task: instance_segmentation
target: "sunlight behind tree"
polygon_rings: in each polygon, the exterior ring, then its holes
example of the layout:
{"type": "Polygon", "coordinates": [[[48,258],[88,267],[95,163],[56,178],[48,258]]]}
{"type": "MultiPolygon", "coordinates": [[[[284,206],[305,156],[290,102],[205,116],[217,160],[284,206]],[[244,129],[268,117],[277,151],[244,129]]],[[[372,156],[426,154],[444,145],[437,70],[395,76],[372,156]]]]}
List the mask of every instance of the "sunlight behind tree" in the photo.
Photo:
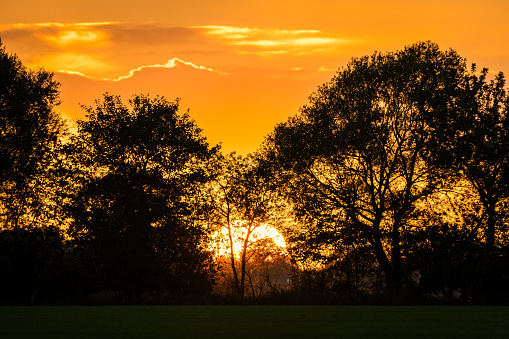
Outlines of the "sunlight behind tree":
{"type": "Polygon", "coordinates": [[[236,294],[242,297],[258,297],[271,293],[278,293],[289,288],[291,283],[290,274],[292,265],[290,261],[284,238],[275,228],[265,223],[258,223],[254,224],[247,221],[234,221],[230,225],[226,225],[218,230],[213,236],[213,240],[211,245],[217,263],[218,275],[218,280],[215,287],[215,292],[221,295],[236,294]],[[243,281],[240,287],[243,292],[239,295],[238,277],[239,269],[242,271],[243,281]]]}
{"type": "MultiPolygon", "coordinates": [[[[247,234],[247,229],[244,227],[245,221],[237,221],[232,224],[232,227],[233,244],[230,244],[228,233],[228,228],[224,227],[217,231],[213,236],[213,240],[212,247],[216,257],[226,256],[224,257],[230,256],[230,247],[233,246],[234,255],[236,259],[240,258],[247,234]]],[[[261,241],[270,242],[270,245],[286,253],[286,243],[282,235],[273,227],[267,224],[260,224],[250,235],[248,242],[248,249],[254,246],[261,241]]]]}

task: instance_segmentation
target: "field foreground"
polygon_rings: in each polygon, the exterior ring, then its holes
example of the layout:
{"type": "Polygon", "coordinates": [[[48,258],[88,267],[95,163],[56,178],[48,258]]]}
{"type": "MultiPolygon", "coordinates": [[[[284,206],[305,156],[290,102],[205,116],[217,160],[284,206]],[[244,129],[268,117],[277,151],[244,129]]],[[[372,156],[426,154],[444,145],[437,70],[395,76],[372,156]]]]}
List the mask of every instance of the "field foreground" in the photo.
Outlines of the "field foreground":
{"type": "Polygon", "coordinates": [[[56,307],[36,306],[34,307],[0,307],[0,338],[238,338],[399,338],[496,338],[509,337],[509,307],[381,307],[369,306],[365,307],[319,306],[117,306],[90,306],[80,307],[68,306],[56,307]]]}

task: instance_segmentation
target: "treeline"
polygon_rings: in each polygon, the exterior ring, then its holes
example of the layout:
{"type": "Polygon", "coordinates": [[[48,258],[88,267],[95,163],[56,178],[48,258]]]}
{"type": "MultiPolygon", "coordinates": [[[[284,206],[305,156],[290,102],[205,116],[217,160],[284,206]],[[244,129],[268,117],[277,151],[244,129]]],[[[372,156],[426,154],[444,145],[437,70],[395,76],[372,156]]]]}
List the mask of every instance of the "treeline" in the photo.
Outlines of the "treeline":
{"type": "Polygon", "coordinates": [[[509,300],[509,245],[507,216],[509,188],[509,132],[507,118],[509,99],[503,75],[471,67],[454,51],[441,51],[435,43],[423,42],[393,53],[378,53],[353,60],[313,94],[299,114],[276,126],[257,152],[246,157],[221,154],[219,146],[210,146],[188,113],[179,113],[179,102],[137,94],[127,101],[109,94],[85,109],[86,117],[76,122],[76,130],[72,134],[56,110],[59,100],[58,83],[45,70],[29,70],[0,44],[0,304],[189,303],[255,302],[266,303],[410,303],[507,304],[509,300]],[[278,229],[286,240],[286,248],[277,247],[273,239],[254,239],[254,234],[268,224],[278,229]],[[230,251],[217,255],[218,233],[230,251]]]}

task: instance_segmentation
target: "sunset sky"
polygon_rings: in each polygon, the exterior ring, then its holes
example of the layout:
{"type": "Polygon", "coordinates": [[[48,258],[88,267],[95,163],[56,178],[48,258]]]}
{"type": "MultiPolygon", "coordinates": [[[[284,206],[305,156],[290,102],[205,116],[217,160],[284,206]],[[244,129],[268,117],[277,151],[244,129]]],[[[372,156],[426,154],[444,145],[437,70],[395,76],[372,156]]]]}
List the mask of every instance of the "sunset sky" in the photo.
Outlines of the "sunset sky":
{"type": "Polygon", "coordinates": [[[224,152],[236,151],[242,154],[255,151],[277,123],[285,121],[307,103],[307,97],[351,59],[378,51],[393,51],[415,42],[429,40],[436,42],[443,49],[453,48],[469,61],[491,70],[509,72],[509,1],[505,0],[351,1],[300,1],[178,0],[111,1],[105,0],[17,0],[3,2],[0,14],[0,37],[8,52],[17,54],[26,66],[43,68],[54,73],[61,86],[62,103],[58,109],[66,118],[73,119],[85,117],[79,104],[90,105],[104,93],[118,94],[126,99],[135,94],[161,95],[170,100],[181,97],[181,110],[188,110],[211,144],[222,143],[224,152]]]}

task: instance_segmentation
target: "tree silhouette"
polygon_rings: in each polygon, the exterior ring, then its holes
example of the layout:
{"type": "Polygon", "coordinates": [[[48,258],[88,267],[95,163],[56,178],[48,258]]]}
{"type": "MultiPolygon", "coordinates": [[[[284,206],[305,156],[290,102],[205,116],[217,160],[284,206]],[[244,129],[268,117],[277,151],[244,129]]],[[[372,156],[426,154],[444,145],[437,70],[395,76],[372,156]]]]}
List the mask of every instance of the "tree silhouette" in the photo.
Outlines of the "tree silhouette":
{"type": "Polygon", "coordinates": [[[420,42],[396,51],[355,58],[312,95],[299,114],[276,126],[257,153],[246,156],[220,154],[218,146],[211,148],[188,112],[179,113],[179,102],[137,94],[125,103],[120,97],[106,94],[91,107],[83,106],[87,118],[77,121],[77,133],[70,135],[56,109],[59,102],[59,85],[47,71],[26,69],[17,56],[8,54],[0,40],[0,242],[0,304],[35,304],[94,300],[92,294],[107,296],[109,302],[144,301],[143,294],[177,303],[194,294],[235,294],[242,299],[289,291],[302,301],[327,294],[326,302],[376,300],[399,302],[411,297],[418,302],[506,303],[509,298],[509,133],[508,124],[509,96],[503,74],[493,75],[487,70],[467,69],[465,61],[454,50],[442,51],[432,42],[420,42]],[[287,248],[280,248],[273,240],[256,234],[268,224],[277,227],[285,237],[287,248]],[[224,246],[219,259],[212,245],[224,246]]]}
{"type": "Polygon", "coordinates": [[[67,287],[65,283],[63,265],[63,258],[65,251],[62,233],[57,227],[48,227],[44,228],[34,228],[28,229],[22,228],[14,230],[0,230],[0,269],[2,273],[0,297],[0,304],[10,304],[17,305],[22,304],[29,305],[53,302],[63,300],[64,291],[67,287]]]}
{"type": "MultiPolygon", "coordinates": [[[[274,210],[275,200],[275,192],[271,187],[272,183],[267,177],[257,158],[253,154],[245,157],[230,154],[224,157],[219,155],[210,167],[215,179],[210,182],[205,198],[208,202],[209,210],[209,222],[213,224],[220,234],[225,229],[227,247],[229,251],[229,270],[232,275],[233,283],[237,294],[240,298],[244,298],[246,293],[246,279],[249,279],[249,263],[256,255],[260,256],[264,250],[266,259],[269,255],[266,246],[261,246],[261,242],[254,241],[253,235],[269,221],[274,210]],[[242,243],[239,253],[235,253],[234,245],[242,243]]],[[[275,256],[276,249],[272,252],[275,256]]]]}
{"type": "MultiPolygon", "coordinates": [[[[472,190],[476,195],[476,199],[472,204],[480,205],[470,225],[473,239],[478,237],[483,249],[472,275],[472,283],[480,289],[490,272],[488,272],[489,258],[495,255],[494,251],[501,251],[499,247],[503,242],[505,218],[507,211],[506,207],[509,196],[509,125],[508,121],[509,103],[509,97],[505,88],[505,79],[502,73],[497,74],[491,81],[487,80],[488,70],[484,69],[478,73],[474,64],[471,71],[467,73],[461,86],[461,93],[453,109],[448,110],[446,119],[436,120],[437,140],[440,156],[439,161],[445,166],[453,170],[451,177],[467,182],[472,190]]],[[[475,286],[469,285],[464,293],[468,297],[475,286]]]]}
{"type": "Polygon", "coordinates": [[[53,80],[53,75],[43,70],[29,70],[24,66],[16,55],[7,54],[0,40],[0,228],[14,229],[31,226],[43,226],[48,223],[52,222],[52,211],[56,206],[50,203],[55,193],[53,170],[56,165],[61,139],[65,132],[64,123],[54,109],[59,102],[58,83],[53,80]]]}
{"type": "Polygon", "coordinates": [[[464,60],[453,51],[442,51],[432,42],[413,44],[395,53],[376,53],[370,57],[354,59],[331,80],[310,97],[310,104],[302,109],[301,114],[278,126],[268,140],[273,159],[284,172],[288,198],[293,202],[296,217],[309,226],[309,238],[319,238],[322,243],[344,242],[346,234],[368,244],[385,276],[388,290],[394,294],[400,294],[403,277],[402,232],[412,227],[411,217],[417,203],[443,186],[443,171],[432,161],[434,154],[431,147],[432,129],[430,122],[444,114],[458,94],[457,87],[465,72],[464,60]]]}
{"type": "Polygon", "coordinates": [[[143,95],[133,96],[126,105],[119,97],[105,94],[102,101],[96,101],[96,107],[85,107],[88,114],[86,119],[78,121],[78,134],[72,137],[68,148],[75,180],[76,192],[69,207],[70,215],[74,220],[71,226],[71,234],[75,239],[83,241],[91,248],[95,258],[97,269],[110,288],[136,294],[148,291],[157,291],[174,284],[174,290],[185,289],[185,272],[192,274],[206,270],[206,260],[190,262],[195,251],[206,257],[200,244],[206,234],[194,221],[193,195],[206,178],[202,164],[216,149],[210,149],[205,139],[187,113],[178,115],[178,101],[171,102],[159,97],[152,99],[143,95]]]}

